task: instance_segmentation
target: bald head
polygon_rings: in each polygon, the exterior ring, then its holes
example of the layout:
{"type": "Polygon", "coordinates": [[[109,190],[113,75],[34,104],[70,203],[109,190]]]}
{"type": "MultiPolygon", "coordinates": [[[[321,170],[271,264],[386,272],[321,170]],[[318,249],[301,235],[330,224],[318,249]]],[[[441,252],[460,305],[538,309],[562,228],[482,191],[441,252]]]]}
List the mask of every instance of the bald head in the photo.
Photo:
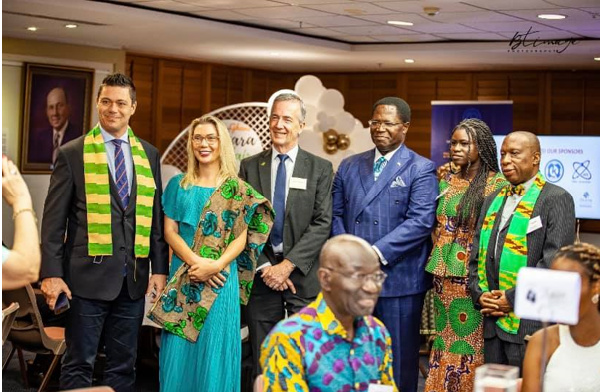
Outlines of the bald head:
{"type": "Polygon", "coordinates": [[[527,146],[532,149],[532,152],[536,152],[541,153],[541,149],[539,140],[535,134],[527,131],[515,131],[506,136],[509,137],[518,138],[522,144],[527,146]]]}
{"type": "Polygon", "coordinates": [[[350,327],[354,317],[372,314],[386,276],[381,270],[377,254],[369,244],[364,240],[355,236],[346,234],[334,237],[326,242],[322,249],[320,256],[320,267],[318,273],[319,281],[324,299],[333,312],[346,328],[350,327]]]}
{"type": "Polygon", "coordinates": [[[378,265],[378,256],[371,246],[364,239],[348,234],[344,234],[332,238],[326,242],[321,251],[319,259],[321,266],[334,270],[338,270],[341,267],[350,265],[357,266],[365,264],[367,266],[378,265]]]}
{"type": "Polygon", "coordinates": [[[511,133],[506,136],[502,144],[500,153],[501,157],[501,169],[504,175],[509,182],[514,185],[518,185],[524,183],[534,177],[538,173],[541,157],[541,152],[539,140],[536,135],[530,132],[522,131],[517,131],[511,133]]]}
{"type": "Polygon", "coordinates": [[[66,92],[61,86],[51,89],[47,96],[46,112],[48,120],[53,129],[60,130],[65,125],[69,118],[70,114],[70,109],[66,92]]]}

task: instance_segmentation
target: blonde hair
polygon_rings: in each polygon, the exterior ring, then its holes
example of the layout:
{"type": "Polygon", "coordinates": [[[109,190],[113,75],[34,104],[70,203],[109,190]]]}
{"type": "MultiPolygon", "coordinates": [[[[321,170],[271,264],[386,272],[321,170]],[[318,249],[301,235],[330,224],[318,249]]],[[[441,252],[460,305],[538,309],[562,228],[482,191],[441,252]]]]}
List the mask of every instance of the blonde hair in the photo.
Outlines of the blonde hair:
{"type": "Polygon", "coordinates": [[[237,177],[238,169],[232,141],[228,130],[225,124],[217,118],[211,115],[205,115],[195,119],[191,122],[188,133],[187,147],[188,159],[187,170],[181,182],[181,187],[186,188],[195,183],[198,178],[198,173],[200,169],[200,165],[193,152],[192,140],[196,127],[203,124],[210,124],[214,126],[217,132],[219,139],[219,152],[220,170],[218,176],[218,187],[228,178],[233,177],[237,177]]]}

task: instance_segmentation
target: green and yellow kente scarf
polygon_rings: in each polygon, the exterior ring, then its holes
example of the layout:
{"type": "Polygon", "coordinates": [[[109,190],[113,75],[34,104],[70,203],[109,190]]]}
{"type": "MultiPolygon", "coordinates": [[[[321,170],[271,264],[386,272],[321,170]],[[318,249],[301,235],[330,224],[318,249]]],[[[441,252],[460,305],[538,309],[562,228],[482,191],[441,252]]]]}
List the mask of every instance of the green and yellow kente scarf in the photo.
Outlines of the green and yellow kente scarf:
{"type": "MultiPolygon", "coordinates": [[[[111,200],[109,174],[105,147],[99,124],[85,136],[83,153],[88,231],[88,255],[93,256],[105,256],[112,255],[113,247],[111,223],[111,200]]],[[[144,149],[139,140],[128,126],[128,132],[137,186],[135,205],[136,215],[134,257],[148,257],[152,219],[154,197],[156,189],[151,167],[144,149]]]]}
{"type": "MultiPolygon", "coordinates": [[[[532,185],[520,201],[516,208],[509,226],[507,235],[504,243],[499,266],[499,290],[506,290],[515,287],[518,271],[527,264],[527,231],[534,207],[543,187],[546,182],[541,173],[538,172],[532,185]]],[[[511,186],[509,185],[503,188],[495,198],[487,211],[481,230],[478,265],[479,286],[484,293],[490,291],[486,273],[486,259],[493,226],[506,195],[510,193],[511,186]]],[[[520,320],[512,310],[508,315],[498,318],[497,325],[504,331],[511,334],[516,334],[520,324],[520,320]]]]}

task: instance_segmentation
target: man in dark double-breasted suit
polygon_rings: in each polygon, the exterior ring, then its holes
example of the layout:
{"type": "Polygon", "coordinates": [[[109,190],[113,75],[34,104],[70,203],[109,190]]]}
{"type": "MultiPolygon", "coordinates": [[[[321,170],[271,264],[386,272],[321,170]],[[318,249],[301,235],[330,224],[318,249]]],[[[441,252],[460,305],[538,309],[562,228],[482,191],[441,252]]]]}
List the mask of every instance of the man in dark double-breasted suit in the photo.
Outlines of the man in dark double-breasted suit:
{"type": "Polygon", "coordinates": [[[332,236],[347,233],[363,238],[372,245],[379,257],[383,270],[388,276],[384,283],[374,314],[385,324],[392,338],[394,380],[401,391],[416,392],[418,383],[419,333],[422,307],[425,293],[431,285],[431,277],[426,274],[425,267],[431,248],[430,236],[435,222],[436,197],[438,192],[434,163],[415,153],[403,144],[410,122],[410,108],[404,100],[394,97],[382,98],[374,104],[372,116],[369,122],[371,135],[376,148],[347,158],[341,164],[335,178],[333,188],[333,215],[332,236]]]}
{"type": "Polygon", "coordinates": [[[249,183],[272,202],[276,216],[270,237],[259,260],[251,296],[246,311],[253,353],[254,375],[259,373],[259,362],[260,348],[267,334],[283,318],[297,312],[315,299],[320,290],[317,276],[319,251],[329,236],[331,225],[331,191],[333,172],[331,163],[299,148],[298,138],[304,126],[305,111],[304,104],[297,95],[284,93],[276,96],[271,110],[269,124],[273,148],[245,159],[241,162],[240,177],[249,183]]]}

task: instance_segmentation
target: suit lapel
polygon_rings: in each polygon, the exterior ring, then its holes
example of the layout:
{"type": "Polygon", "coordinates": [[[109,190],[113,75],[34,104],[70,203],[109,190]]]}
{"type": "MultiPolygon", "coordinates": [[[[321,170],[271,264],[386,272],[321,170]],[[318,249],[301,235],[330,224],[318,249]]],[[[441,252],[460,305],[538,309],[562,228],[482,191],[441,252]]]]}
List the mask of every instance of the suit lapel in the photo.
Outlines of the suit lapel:
{"type": "MultiPolygon", "coordinates": [[[[405,146],[402,146],[393,156],[391,160],[387,164],[379,176],[377,181],[374,181],[372,166],[372,158],[371,161],[371,166],[370,175],[373,181],[370,188],[366,188],[367,192],[356,215],[360,214],[371,202],[376,197],[385,189],[387,188],[402,169],[405,163],[408,159],[408,152],[405,146]]],[[[361,171],[361,179],[364,175],[364,167],[361,171]]],[[[364,178],[362,183],[365,184],[364,178]]],[[[365,162],[362,166],[366,166],[365,162]]],[[[373,159],[374,157],[374,151],[373,153],[373,159]]]]}
{"type": "Polygon", "coordinates": [[[374,163],[375,150],[374,149],[368,154],[364,155],[359,163],[359,172],[360,180],[362,184],[365,194],[372,188],[375,182],[374,179],[373,169],[374,163]]]}
{"type": "Polygon", "coordinates": [[[128,202],[127,212],[131,209],[135,209],[137,192],[137,183],[136,178],[135,167],[134,165],[132,175],[133,175],[130,193],[129,204],[128,202]]]}
{"type": "MultiPolygon", "coordinates": [[[[307,154],[303,150],[299,148],[292,176],[293,177],[308,179],[309,158],[307,154]]],[[[286,219],[289,215],[293,205],[297,205],[297,200],[300,196],[302,192],[306,192],[306,190],[296,189],[289,188],[288,195],[286,201],[286,219]]]]}
{"type": "Polygon", "coordinates": [[[267,199],[271,201],[272,196],[271,189],[271,180],[272,150],[270,149],[262,153],[258,160],[258,169],[261,189],[260,191],[267,199]]]}

